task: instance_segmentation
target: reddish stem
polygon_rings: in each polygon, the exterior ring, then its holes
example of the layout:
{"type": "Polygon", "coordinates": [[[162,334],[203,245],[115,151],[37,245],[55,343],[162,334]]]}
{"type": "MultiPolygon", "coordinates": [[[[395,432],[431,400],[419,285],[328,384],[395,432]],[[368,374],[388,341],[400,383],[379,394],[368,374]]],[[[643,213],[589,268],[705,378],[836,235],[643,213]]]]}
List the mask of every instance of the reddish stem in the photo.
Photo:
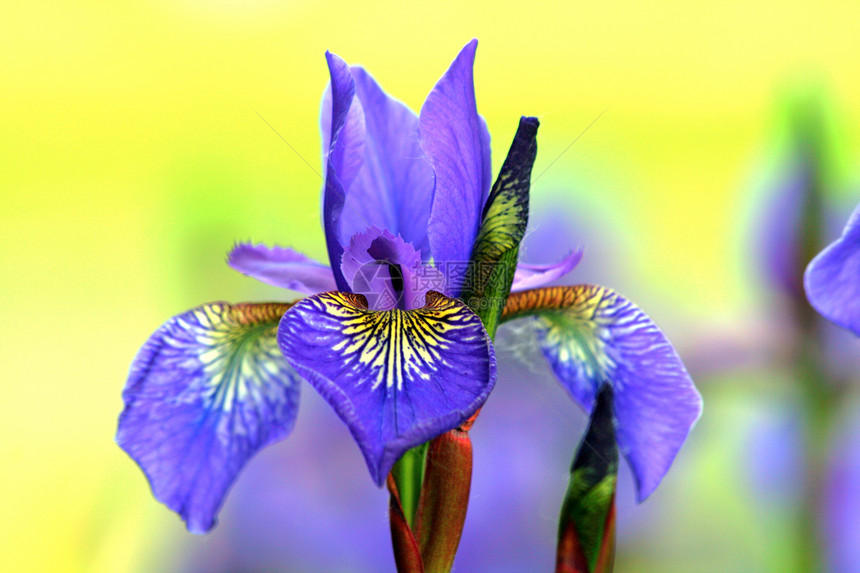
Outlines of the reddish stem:
{"type": "Polygon", "coordinates": [[[424,567],[419,546],[414,535],[407,522],[402,506],[396,484],[390,473],[387,480],[387,486],[390,492],[389,511],[390,524],[395,561],[398,573],[424,573],[424,567]]]}

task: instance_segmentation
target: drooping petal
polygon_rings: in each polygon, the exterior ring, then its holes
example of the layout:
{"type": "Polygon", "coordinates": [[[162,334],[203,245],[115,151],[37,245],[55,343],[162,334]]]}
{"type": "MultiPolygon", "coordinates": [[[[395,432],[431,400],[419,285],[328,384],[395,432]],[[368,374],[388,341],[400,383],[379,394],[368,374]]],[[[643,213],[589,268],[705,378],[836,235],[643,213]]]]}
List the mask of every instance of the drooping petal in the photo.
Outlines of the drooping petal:
{"type": "Polygon", "coordinates": [[[550,282],[560,278],[570,272],[578,265],[582,258],[583,250],[578,247],[561,260],[555,263],[547,264],[538,264],[518,263],[514,277],[514,281],[511,290],[514,291],[519,291],[536,288],[543,286],[550,282]]]}
{"type": "Polygon", "coordinates": [[[351,185],[359,170],[364,149],[365,130],[363,110],[355,99],[355,82],[347,64],[339,57],[327,51],[326,56],[330,74],[330,85],[323,99],[322,116],[323,133],[325,165],[325,181],[323,195],[323,222],[330,262],[338,289],[347,291],[347,285],[340,270],[340,262],[343,251],[343,241],[339,234],[340,222],[344,208],[346,190],[351,185]]]}
{"type": "Polygon", "coordinates": [[[626,299],[606,288],[588,285],[552,287],[512,294],[508,301],[503,318],[507,320],[535,314],[538,338],[544,354],[560,381],[582,407],[590,412],[599,385],[605,380],[612,386],[619,448],[628,460],[635,476],[639,501],[644,500],[660,483],[701,412],[702,401],[679,356],[658,327],[638,308],[626,299]]]}
{"type": "Polygon", "coordinates": [[[155,497],[181,515],[191,532],[203,533],[215,526],[215,517],[233,481],[246,462],[261,448],[286,436],[293,427],[299,399],[299,378],[280,353],[276,337],[278,322],[290,304],[245,304],[209,303],[172,318],[154,333],[140,350],[132,365],[123,396],[125,407],[119,419],[116,441],[138,464],[147,476],[155,497]]]}
{"type": "Polygon", "coordinates": [[[394,310],[379,312],[367,310],[366,300],[360,295],[333,292],[310,297],[294,305],[281,321],[278,338],[284,356],[295,368],[329,403],[347,425],[363,453],[373,480],[381,486],[394,463],[405,451],[460,425],[483,404],[495,382],[495,359],[492,345],[479,319],[461,302],[432,291],[427,294],[425,307],[411,311],[394,310]]]}
{"type": "Polygon", "coordinates": [[[351,71],[355,82],[355,104],[362,107],[365,120],[364,148],[361,166],[354,180],[346,189],[346,200],[340,223],[341,243],[346,245],[348,238],[370,226],[375,226],[401,236],[421,252],[423,260],[428,260],[430,256],[427,228],[435,182],[433,171],[418,143],[418,117],[402,103],[388,96],[365,70],[359,67],[352,67],[351,71]]]}
{"type": "MultiPolygon", "coordinates": [[[[474,241],[477,235],[484,203],[488,194],[491,181],[489,147],[489,135],[484,122],[477,112],[473,78],[473,66],[477,42],[473,40],[465,46],[428,96],[421,110],[419,121],[419,140],[435,171],[436,185],[428,231],[430,247],[436,263],[468,263],[474,241]]],[[[461,279],[454,278],[448,292],[458,296],[461,279]]]]}
{"type": "Polygon", "coordinates": [[[344,253],[342,261],[342,271],[353,293],[364,295],[371,310],[389,310],[395,308],[410,310],[423,306],[428,289],[427,276],[432,277],[434,269],[422,265],[421,254],[399,236],[395,236],[388,231],[372,227],[364,232],[354,235],[344,253]]]}
{"type": "Polygon", "coordinates": [[[331,268],[291,249],[277,246],[270,247],[248,243],[240,243],[235,246],[228,256],[228,263],[233,269],[267,284],[308,294],[315,294],[337,289],[331,268]]]}
{"type": "Polygon", "coordinates": [[[832,322],[851,331],[860,337],[860,206],[853,213],[840,238],[831,244],[815,257],[807,267],[804,277],[804,282],[807,298],[816,311],[832,322]]]}

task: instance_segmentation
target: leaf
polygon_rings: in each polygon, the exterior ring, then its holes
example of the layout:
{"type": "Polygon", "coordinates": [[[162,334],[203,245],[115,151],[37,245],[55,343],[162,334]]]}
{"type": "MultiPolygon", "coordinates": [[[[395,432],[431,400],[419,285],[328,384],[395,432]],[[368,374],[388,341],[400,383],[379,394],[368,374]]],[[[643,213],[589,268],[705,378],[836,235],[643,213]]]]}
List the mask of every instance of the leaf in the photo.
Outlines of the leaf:
{"type": "Polygon", "coordinates": [[[587,432],[579,446],[572,465],[569,486],[563,503],[560,517],[556,573],[605,573],[612,570],[615,536],[615,497],[618,463],[618,456],[612,410],[613,393],[609,384],[604,384],[598,394],[587,432]]]}
{"type": "Polygon", "coordinates": [[[511,286],[517,262],[519,245],[524,235],[528,221],[530,178],[537,151],[536,134],[540,122],[534,117],[522,117],[508,154],[487,200],[482,217],[482,223],[472,249],[469,272],[461,297],[483,321],[488,332],[493,335],[511,286]]]}

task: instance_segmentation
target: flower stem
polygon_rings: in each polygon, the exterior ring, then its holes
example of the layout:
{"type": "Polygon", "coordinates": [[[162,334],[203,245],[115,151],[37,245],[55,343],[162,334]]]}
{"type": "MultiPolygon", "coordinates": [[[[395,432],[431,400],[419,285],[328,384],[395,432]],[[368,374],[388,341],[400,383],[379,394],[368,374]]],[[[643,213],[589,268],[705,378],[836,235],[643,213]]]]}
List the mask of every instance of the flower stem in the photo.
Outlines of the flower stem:
{"type": "Polygon", "coordinates": [[[842,398],[841,384],[830,372],[824,354],[825,342],[822,330],[822,320],[809,304],[804,294],[801,279],[807,264],[820,250],[825,241],[825,180],[826,160],[821,120],[815,107],[797,116],[797,132],[799,159],[806,167],[807,187],[803,203],[803,217],[799,234],[800,241],[795,275],[799,278],[793,306],[793,318],[798,334],[793,354],[793,366],[800,387],[805,429],[805,467],[806,473],[798,511],[797,544],[800,549],[797,558],[797,573],[810,573],[820,571],[825,567],[823,552],[823,512],[827,459],[833,422],[842,398]]]}
{"type": "Polygon", "coordinates": [[[426,455],[428,444],[426,443],[409,450],[397,461],[392,469],[392,473],[398,489],[403,512],[409,526],[414,529],[415,515],[417,511],[424,477],[426,455]]]}
{"type": "Polygon", "coordinates": [[[821,355],[819,328],[806,326],[801,342],[803,346],[798,350],[796,366],[802,391],[802,401],[804,406],[805,446],[805,463],[806,473],[799,508],[798,538],[800,551],[797,557],[797,573],[811,573],[819,571],[824,567],[823,548],[823,522],[825,471],[828,466],[828,456],[833,424],[840,399],[838,390],[839,382],[829,375],[821,355]]]}
{"type": "Polygon", "coordinates": [[[560,516],[556,560],[556,573],[612,573],[614,564],[615,542],[615,494],[617,478],[618,457],[613,416],[613,396],[611,386],[605,382],[598,394],[587,431],[577,450],[571,467],[570,482],[563,502],[560,516]]]}
{"type": "Polygon", "coordinates": [[[398,573],[425,573],[420,548],[411,528],[407,522],[403,510],[398,490],[392,473],[390,473],[387,480],[387,485],[390,493],[389,506],[389,515],[393,549],[396,566],[398,573]]]}
{"type": "Polygon", "coordinates": [[[430,442],[428,454],[424,489],[417,514],[415,530],[421,549],[421,554],[426,573],[449,573],[453,565],[465,521],[470,493],[472,470],[472,445],[467,431],[473,419],[463,426],[445,433],[430,442]]]}

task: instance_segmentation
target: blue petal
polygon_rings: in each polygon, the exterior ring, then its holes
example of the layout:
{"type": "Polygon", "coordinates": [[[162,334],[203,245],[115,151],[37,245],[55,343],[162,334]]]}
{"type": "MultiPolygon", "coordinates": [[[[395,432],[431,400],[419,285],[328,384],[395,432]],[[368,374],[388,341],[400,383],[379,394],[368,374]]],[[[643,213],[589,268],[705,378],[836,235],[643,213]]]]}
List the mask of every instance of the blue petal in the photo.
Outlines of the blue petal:
{"type": "MultiPolygon", "coordinates": [[[[465,46],[428,96],[421,110],[419,121],[419,140],[435,171],[436,185],[428,231],[433,258],[438,265],[453,263],[468,263],[474,241],[481,223],[482,210],[491,185],[489,137],[485,122],[477,113],[473,77],[473,66],[477,42],[473,40],[465,46]]],[[[449,294],[458,295],[463,278],[454,276],[448,290],[449,294]]]]}
{"type": "Polygon", "coordinates": [[[272,247],[244,243],[237,244],[229,254],[228,263],[233,269],[267,284],[308,294],[315,294],[337,289],[331,268],[291,249],[276,246],[272,247]]]}
{"type": "Polygon", "coordinates": [[[804,277],[804,283],[807,297],[811,305],[824,317],[834,323],[851,331],[860,337],[860,206],[853,213],[840,238],[831,244],[815,257],[807,267],[804,277]]]}
{"type": "Polygon", "coordinates": [[[355,105],[355,83],[347,64],[336,55],[326,52],[330,76],[330,84],[323,102],[322,119],[325,165],[325,181],[323,195],[323,222],[330,262],[338,289],[347,291],[347,285],[340,270],[340,263],[343,252],[343,243],[339,235],[341,218],[344,210],[345,193],[358,173],[364,149],[364,114],[360,105],[355,105]]]}
{"type": "Polygon", "coordinates": [[[352,67],[351,71],[355,82],[355,99],[353,105],[361,105],[364,117],[364,145],[361,165],[354,180],[345,188],[346,200],[340,221],[341,243],[345,246],[350,237],[372,226],[400,235],[422,253],[422,260],[428,260],[430,256],[427,228],[435,182],[433,171],[418,143],[418,117],[403,104],[386,95],[370,75],[361,67],[352,67]]]}
{"type": "Polygon", "coordinates": [[[299,378],[281,355],[276,341],[277,323],[289,304],[244,304],[210,303],[172,318],[154,333],[144,345],[133,362],[123,396],[125,407],[119,419],[116,441],[139,465],[146,475],[156,498],[181,515],[190,531],[203,534],[215,525],[215,517],[229,488],[245,463],[261,448],[286,436],[293,427],[298,404],[299,378]]]}
{"type": "Polygon", "coordinates": [[[578,265],[582,258],[583,254],[582,249],[576,249],[561,260],[555,263],[547,264],[538,264],[518,263],[512,285],[511,291],[520,291],[540,287],[560,278],[570,272],[578,265]]]}
{"type": "Polygon", "coordinates": [[[563,385],[586,411],[591,411],[599,384],[606,380],[613,386],[618,446],[631,465],[636,481],[639,502],[644,500],[657,486],[667,471],[701,412],[702,401],[679,356],[658,327],[635,305],[611,290],[598,286],[581,285],[572,287],[550,287],[511,295],[505,310],[507,318],[537,313],[537,334],[544,354],[563,385]]]}
{"type": "Polygon", "coordinates": [[[373,480],[381,486],[394,463],[404,452],[460,425],[483,404],[495,382],[495,359],[492,345],[478,317],[461,302],[431,291],[427,295],[425,308],[409,311],[395,310],[379,312],[369,311],[363,296],[335,292],[309,297],[296,304],[283,316],[278,336],[281,349],[289,362],[328,402],[347,425],[363,453],[373,480]]]}

